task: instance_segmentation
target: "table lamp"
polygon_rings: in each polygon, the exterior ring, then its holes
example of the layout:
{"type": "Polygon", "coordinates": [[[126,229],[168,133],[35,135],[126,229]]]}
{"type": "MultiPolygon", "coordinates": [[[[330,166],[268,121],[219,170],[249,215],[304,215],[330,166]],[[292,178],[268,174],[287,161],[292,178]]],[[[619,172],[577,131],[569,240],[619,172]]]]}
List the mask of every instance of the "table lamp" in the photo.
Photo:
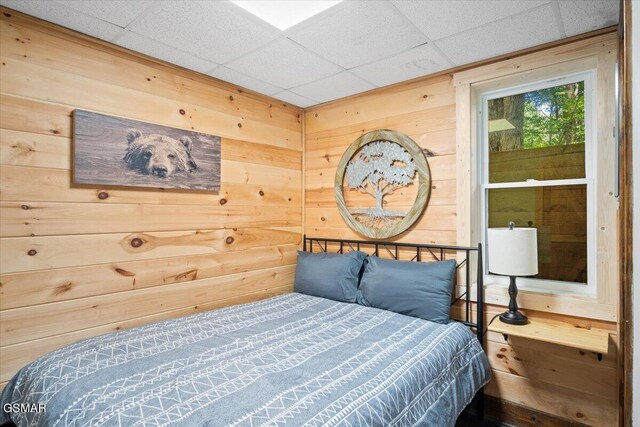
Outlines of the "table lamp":
{"type": "Polygon", "coordinates": [[[522,325],[528,322],[527,317],[518,311],[517,296],[516,276],[530,276],[538,274],[537,241],[537,230],[533,228],[515,228],[511,221],[508,228],[488,228],[488,256],[489,272],[510,277],[509,292],[510,299],[508,311],[500,315],[500,320],[505,323],[516,325],[522,325]]]}

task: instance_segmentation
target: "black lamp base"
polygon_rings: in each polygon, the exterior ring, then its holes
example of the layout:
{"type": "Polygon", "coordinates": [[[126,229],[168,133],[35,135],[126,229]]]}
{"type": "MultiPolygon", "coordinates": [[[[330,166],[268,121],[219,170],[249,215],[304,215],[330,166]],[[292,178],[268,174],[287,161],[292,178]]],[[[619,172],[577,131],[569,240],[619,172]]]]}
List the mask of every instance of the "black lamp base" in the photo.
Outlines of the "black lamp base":
{"type": "Polygon", "coordinates": [[[500,321],[508,324],[517,325],[524,325],[528,323],[528,318],[519,311],[511,312],[513,311],[506,311],[500,315],[500,321]]]}
{"type": "Polygon", "coordinates": [[[516,276],[510,276],[509,294],[510,298],[509,306],[509,310],[500,315],[500,320],[505,323],[515,325],[524,325],[528,323],[528,318],[518,311],[518,307],[516,299],[518,292],[516,284],[516,276]]]}

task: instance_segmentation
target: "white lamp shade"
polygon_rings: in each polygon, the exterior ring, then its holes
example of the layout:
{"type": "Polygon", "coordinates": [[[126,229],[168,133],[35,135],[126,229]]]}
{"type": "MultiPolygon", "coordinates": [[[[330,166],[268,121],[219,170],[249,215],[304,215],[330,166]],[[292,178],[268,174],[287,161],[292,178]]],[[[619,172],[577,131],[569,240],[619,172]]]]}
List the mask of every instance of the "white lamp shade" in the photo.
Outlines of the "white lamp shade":
{"type": "Polygon", "coordinates": [[[538,274],[537,239],[537,230],[534,228],[490,228],[488,231],[488,254],[489,272],[492,273],[511,276],[529,276],[538,274]]]}

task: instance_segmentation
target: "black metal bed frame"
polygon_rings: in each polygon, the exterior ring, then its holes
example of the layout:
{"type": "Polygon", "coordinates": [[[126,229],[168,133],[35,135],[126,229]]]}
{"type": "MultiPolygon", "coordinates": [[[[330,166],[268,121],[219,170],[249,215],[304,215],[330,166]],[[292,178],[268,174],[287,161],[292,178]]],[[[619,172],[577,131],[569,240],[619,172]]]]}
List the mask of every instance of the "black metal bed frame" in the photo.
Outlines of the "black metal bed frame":
{"type": "MultiPolygon", "coordinates": [[[[368,252],[361,247],[367,247],[374,250],[370,255],[379,256],[381,249],[386,251],[393,259],[399,260],[399,249],[414,250],[415,254],[410,261],[420,262],[425,261],[444,261],[445,252],[456,251],[456,272],[464,268],[465,276],[465,290],[460,295],[454,296],[451,306],[463,300],[465,307],[465,315],[464,320],[455,320],[475,330],[477,339],[484,350],[484,318],[481,314],[476,316],[476,322],[472,322],[471,309],[472,303],[471,288],[470,255],[473,251],[477,253],[477,291],[476,295],[477,313],[483,313],[484,307],[482,244],[475,247],[448,245],[422,244],[376,241],[308,237],[303,235],[303,251],[308,252],[313,252],[314,244],[323,252],[327,252],[328,244],[332,243],[340,245],[336,253],[342,253],[346,250],[368,252]],[[464,259],[459,260],[459,254],[464,254],[464,259]],[[427,255],[428,259],[424,260],[422,255],[427,255]]],[[[482,387],[475,396],[476,408],[476,414],[479,419],[484,419],[484,393],[482,387]]]]}

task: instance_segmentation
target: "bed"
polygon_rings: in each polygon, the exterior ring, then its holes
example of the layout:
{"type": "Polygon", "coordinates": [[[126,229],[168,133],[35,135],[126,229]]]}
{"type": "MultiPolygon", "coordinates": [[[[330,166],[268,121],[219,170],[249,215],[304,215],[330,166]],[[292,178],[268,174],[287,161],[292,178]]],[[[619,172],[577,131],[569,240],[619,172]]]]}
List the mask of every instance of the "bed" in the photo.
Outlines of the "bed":
{"type": "MultiPolygon", "coordinates": [[[[3,420],[21,426],[147,426],[154,425],[241,426],[274,425],[311,426],[453,426],[459,414],[477,393],[481,405],[482,388],[490,378],[489,364],[481,345],[481,326],[475,335],[468,326],[478,327],[467,320],[440,324],[375,308],[296,293],[291,293],[264,300],[170,320],[88,339],[47,354],[20,370],[3,390],[1,404],[30,404],[47,410],[26,412],[2,412],[3,420]]],[[[458,265],[469,267],[469,252],[477,248],[461,248],[468,256],[458,265]]],[[[457,299],[466,302],[468,317],[470,299],[468,291],[457,299]]],[[[340,241],[340,248],[357,243],[353,241],[340,241]]],[[[432,245],[429,250],[434,257],[437,249],[432,245]]]]}

